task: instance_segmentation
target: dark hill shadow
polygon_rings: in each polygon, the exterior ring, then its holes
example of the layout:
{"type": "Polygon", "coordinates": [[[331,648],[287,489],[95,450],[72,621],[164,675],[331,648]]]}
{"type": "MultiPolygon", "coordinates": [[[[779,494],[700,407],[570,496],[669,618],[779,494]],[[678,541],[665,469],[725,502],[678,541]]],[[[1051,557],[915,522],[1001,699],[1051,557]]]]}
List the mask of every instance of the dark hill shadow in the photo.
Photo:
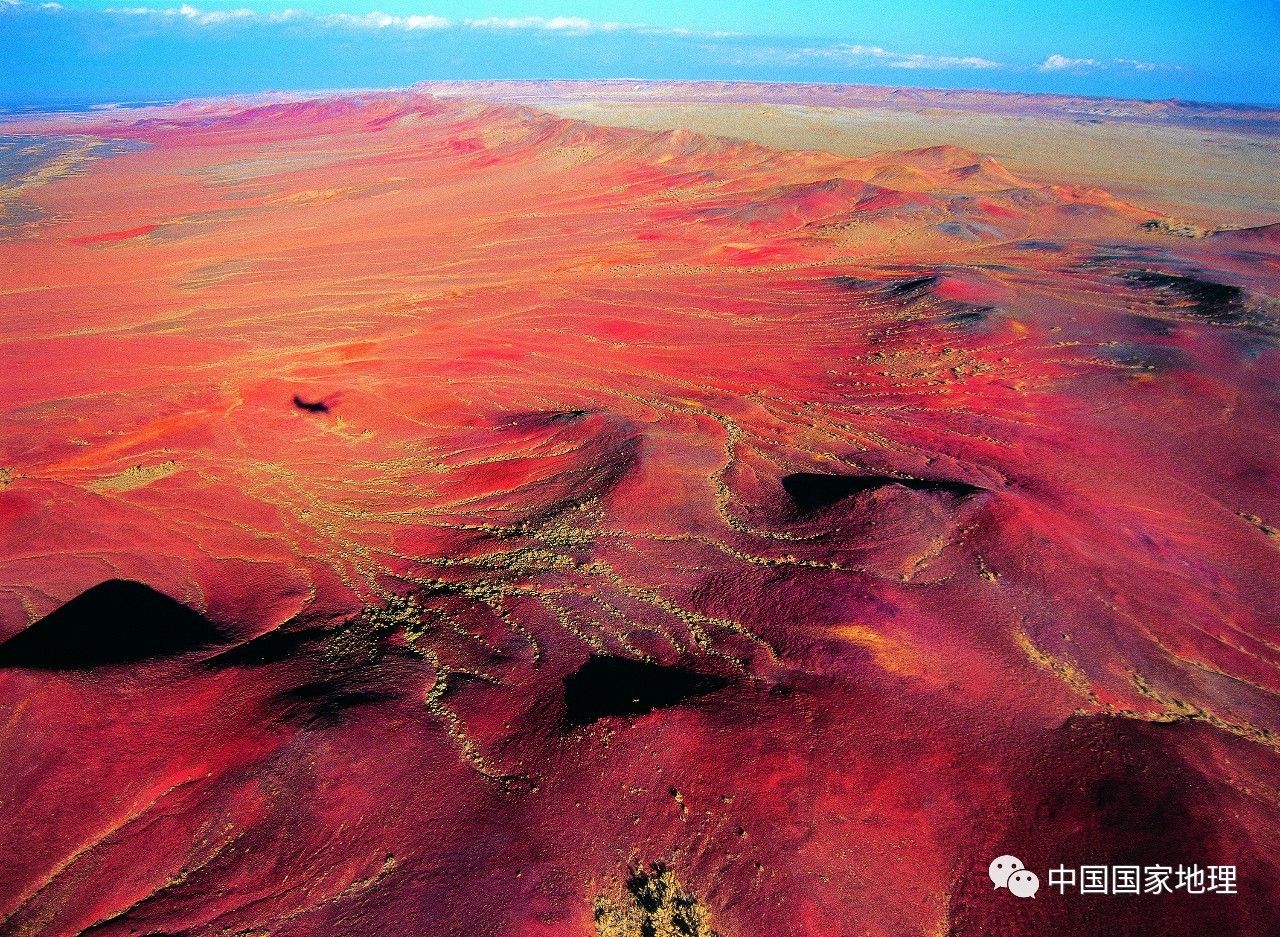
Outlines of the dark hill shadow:
{"type": "Polygon", "coordinates": [[[967,496],[977,494],[985,489],[964,482],[875,475],[868,476],[810,473],[796,473],[781,478],[781,484],[797,510],[803,514],[809,514],[864,492],[895,485],[919,491],[958,496],[967,496]]]}
{"type": "Polygon", "coordinates": [[[0,645],[0,666],[58,671],[81,670],[140,663],[179,655],[225,641],[225,635],[214,625],[184,605],[140,582],[111,580],[92,587],[0,645]]]}
{"type": "Polygon", "coordinates": [[[575,727],[588,725],[602,718],[613,716],[640,715],[718,691],[728,684],[727,680],[680,667],[661,665],[638,660],[598,655],[589,658],[583,666],[564,680],[567,724],[575,727]]]}

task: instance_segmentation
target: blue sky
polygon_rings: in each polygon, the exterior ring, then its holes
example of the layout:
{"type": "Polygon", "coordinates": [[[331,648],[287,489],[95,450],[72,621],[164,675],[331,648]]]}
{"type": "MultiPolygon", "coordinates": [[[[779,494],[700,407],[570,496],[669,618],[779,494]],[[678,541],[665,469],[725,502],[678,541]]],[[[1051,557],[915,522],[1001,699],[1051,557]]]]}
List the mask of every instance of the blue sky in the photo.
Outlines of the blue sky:
{"type": "Polygon", "coordinates": [[[1280,2],[1270,0],[1025,0],[1019,3],[948,0],[810,0],[801,3],[772,0],[302,0],[0,0],[0,102],[7,105],[154,99],[252,91],[401,86],[433,78],[610,78],[732,79],[862,83],[1056,92],[1280,105],[1280,72],[1274,61],[1280,27],[1280,2]]]}

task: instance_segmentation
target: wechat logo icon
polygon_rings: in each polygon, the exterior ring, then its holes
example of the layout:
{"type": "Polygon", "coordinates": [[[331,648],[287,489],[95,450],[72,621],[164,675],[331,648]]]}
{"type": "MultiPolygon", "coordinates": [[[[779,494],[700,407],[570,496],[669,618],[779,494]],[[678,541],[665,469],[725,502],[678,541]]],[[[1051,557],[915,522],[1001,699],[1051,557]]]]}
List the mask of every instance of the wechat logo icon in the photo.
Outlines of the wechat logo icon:
{"type": "Polygon", "coordinates": [[[1016,857],[1009,855],[1002,855],[993,860],[989,866],[989,876],[997,889],[1006,888],[1014,895],[1020,898],[1033,898],[1038,890],[1040,882],[1037,875],[1026,869],[1023,863],[1016,857]]]}

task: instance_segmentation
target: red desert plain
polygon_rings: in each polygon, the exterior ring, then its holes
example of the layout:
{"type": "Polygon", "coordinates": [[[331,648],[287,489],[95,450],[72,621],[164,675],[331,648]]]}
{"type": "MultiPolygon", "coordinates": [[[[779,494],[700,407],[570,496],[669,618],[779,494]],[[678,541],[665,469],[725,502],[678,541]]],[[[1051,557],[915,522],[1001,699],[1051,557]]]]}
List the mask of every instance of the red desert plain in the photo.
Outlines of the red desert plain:
{"type": "MultiPolygon", "coordinates": [[[[7,935],[429,935],[433,937],[788,937],[792,935],[1273,935],[1280,932],[1280,305],[1280,229],[1258,221],[1180,216],[1042,165],[1035,172],[949,142],[851,155],[676,129],[625,127],[558,116],[476,86],[21,116],[4,123],[0,312],[0,933],[7,935]],[[1235,867],[1235,890],[1093,895],[1048,886],[1053,867],[1235,867]],[[1042,882],[1033,900],[991,886],[988,863],[1015,854],[1042,882]]],[[[1113,125],[1134,140],[1160,120],[1275,146],[1280,114],[1152,106],[1113,125]]],[[[1048,103],[1038,120],[1072,128],[1070,106],[1048,103]]],[[[962,107],[1001,113],[994,94],[962,107]]],[[[1186,185],[1154,204],[1190,203],[1186,185]]]]}

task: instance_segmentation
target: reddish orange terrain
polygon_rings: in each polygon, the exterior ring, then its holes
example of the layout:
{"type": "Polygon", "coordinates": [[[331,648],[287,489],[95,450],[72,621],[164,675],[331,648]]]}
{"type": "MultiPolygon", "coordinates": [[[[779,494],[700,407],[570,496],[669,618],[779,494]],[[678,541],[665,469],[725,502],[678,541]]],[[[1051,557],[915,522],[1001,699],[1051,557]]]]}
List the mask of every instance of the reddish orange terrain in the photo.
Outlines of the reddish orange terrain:
{"type": "Polygon", "coordinates": [[[1280,932],[1280,621],[1279,236],[1267,228],[1183,238],[1184,227],[1094,190],[1030,184],[976,153],[942,147],[851,160],[697,136],[603,128],[524,109],[402,93],[250,105],[227,102],[16,121],[18,177],[4,189],[0,516],[0,930],[4,935],[387,935],[391,937],[788,937],[792,935],[1273,935],[1280,932]],[[1102,895],[1049,884],[1052,868],[1234,866],[1236,887],[1102,895]],[[992,886],[987,864],[1014,854],[1041,880],[1034,899],[992,886]]]}

